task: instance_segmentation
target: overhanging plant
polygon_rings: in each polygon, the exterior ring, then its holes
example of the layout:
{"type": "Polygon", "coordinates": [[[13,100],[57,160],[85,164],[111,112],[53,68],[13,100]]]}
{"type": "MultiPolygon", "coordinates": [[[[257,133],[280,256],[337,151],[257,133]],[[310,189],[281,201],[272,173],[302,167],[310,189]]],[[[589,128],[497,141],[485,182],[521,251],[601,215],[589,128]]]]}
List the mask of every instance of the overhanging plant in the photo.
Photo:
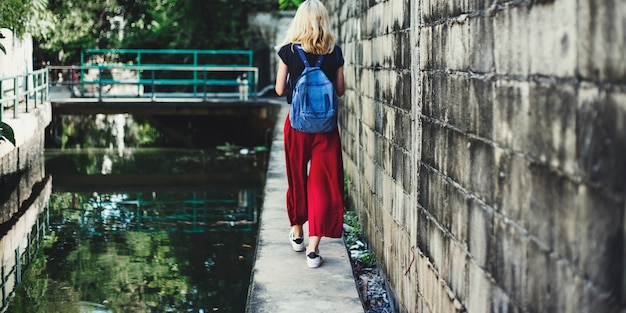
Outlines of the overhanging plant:
{"type": "Polygon", "coordinates": [[[14,132],[11,126],[5,123],[0,121],[0,140],[7,140],[10,142],[15,146],[16,143],[15,140],[14,132]]]}

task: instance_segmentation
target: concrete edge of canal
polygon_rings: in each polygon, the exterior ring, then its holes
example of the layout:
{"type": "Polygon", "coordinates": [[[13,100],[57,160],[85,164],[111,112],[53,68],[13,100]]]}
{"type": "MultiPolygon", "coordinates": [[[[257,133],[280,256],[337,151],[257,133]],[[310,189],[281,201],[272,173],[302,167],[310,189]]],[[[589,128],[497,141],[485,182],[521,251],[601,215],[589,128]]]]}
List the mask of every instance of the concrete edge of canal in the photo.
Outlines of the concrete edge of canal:
{"type": "MultiPolygon", "coordinates": [[[[267,172],[263,205],[260,216],[257,247],[248,296],[247,313],[274,312],[364,312],[363,307],[357,291],[348,253],[342,239],[323,238],[320,245],[320,252],[324,258],[324,264],[319,268],[307,268],[305,253],[293,251],[288,241],[289,224],[285,207],[285,197],[287,186],[285,167],[283,139],[283,125],[289,109],[282,98],[279,103],[272,101],[280,107],[276,121],[267,172]]],[[[307,229],[305,224],[305,235],[307,229]]]]}

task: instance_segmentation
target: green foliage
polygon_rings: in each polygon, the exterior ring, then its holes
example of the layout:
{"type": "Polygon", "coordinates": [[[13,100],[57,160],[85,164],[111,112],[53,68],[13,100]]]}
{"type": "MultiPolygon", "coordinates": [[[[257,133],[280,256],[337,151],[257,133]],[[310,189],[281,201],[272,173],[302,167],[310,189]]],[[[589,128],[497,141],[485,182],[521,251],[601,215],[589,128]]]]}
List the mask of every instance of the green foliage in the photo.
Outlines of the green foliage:
{"type": "Polygon", "coordinates": [[[363,251],[358,259],[358,260],[366,266],[369,267],[376,265],[376,258],[375,253],[370,250],[367,250],[363,251]]]}
{"type": "MultiPolygon", "coordinates": [[[[189,0],[108,0],[104,1],[82,0],[50,0],[49,8],[59,20],[54,35],[40,40],[38,53],[44,58],[55,60],[59,51],[63,51],[63,59],[58,61],[63,64],[77,64],[80,60],[80,51],[86,49],[246,49],[249,37],[248,30],[248,14],[257,11],[274,11],[276,3],[272,0],[193,1],[189,0]]],[[[179,63],[185,60],[170,60],[179,63]]]]}
{"type": "Polygon", "coordinates": [[[290,9],[294,9],[299,7],[299,5],[304,1],[302,0],[278,0],[279,5],[279,9],[283,10],[290,9]]]}
{"type": "Polygon", "coordinates": [[[5,123],[0,121],[0,140],[7,140],[10,142],[14,145],[16,144],[14,133],[14,132],[11,126],[5,123]]]}
{"type": "MultiPolygon", "coordinates": [[[[5,54],[6,54],[6,50],[4,46],[0,43],[0,51],[1,51],[5,54]]],[[[0,31],[0,39],[4,39],[5,37],[0,31]]]]}
{"type": "Polygon", "coordinates": [[[23,34],[28,33],[45,37],[50,32],[54,19],[50,11],[47,10],[48,0],[2,0],[0,3],[0,28],[6,28],[11,29],[16,36],[21,37],[23,34]]]}
{"type": "Polygon", "coordinates": [[[354,245],[357,241],[361,239],[362,233],[360,222],[354,211],[344,211],[344,223],[350,227],[348,231],[344,234],[346,243],[349,247],[350,246],[354,245]]]}
{"type": "MultiPolygon", "coordinates": [[[[13,34],[19,38],[25,33],[37,34],[41,37],[46,37],[50,33],[53,17],[47,9],[47,0],[2,0],[0,3],[0,28],[6,28],[12,30],[13,34]]],[[[6,48],[0,43],[0,51],[6,55],[6,48]]],[[[0,33],[0,40],[6,37],[0,33]]]]}

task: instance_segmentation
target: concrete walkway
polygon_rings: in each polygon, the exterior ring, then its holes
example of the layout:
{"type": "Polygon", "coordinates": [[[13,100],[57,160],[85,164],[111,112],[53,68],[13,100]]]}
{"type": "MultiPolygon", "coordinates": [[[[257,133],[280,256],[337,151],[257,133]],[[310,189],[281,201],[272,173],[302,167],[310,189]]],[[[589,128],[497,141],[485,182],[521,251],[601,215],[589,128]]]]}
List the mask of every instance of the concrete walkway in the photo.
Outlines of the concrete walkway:
{"type": "MultiPolygon", "coordinates": [[[[342,239],[323,238],[320,245],[320,253],[324,258],[324,264],[319,268],[307,268],[305,252],[293,252],[288,237],[290,227],[285,207],[285,195],[287,188],[283,141],[283,125],[289,109],[281,99],[281,108],[276,124],[268,168],[263,207],[260,218],[258,244],[249,293],[247,313],[273,312],[338,312],[347,313],[364,311],[357,292],[348,254],[342,239]]],[[[305,236],[308,228],[305,223],[305,236]]]]}

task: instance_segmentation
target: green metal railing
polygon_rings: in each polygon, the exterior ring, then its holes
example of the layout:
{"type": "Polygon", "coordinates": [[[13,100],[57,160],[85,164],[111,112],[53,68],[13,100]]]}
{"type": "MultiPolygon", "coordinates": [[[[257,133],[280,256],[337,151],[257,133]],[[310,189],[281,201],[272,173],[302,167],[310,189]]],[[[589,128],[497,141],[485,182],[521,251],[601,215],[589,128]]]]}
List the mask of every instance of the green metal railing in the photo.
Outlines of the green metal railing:
{"type": "MultiPolygon", "coordinates": [[[[154,66],[177,67],[181,66],[196,67],[253,67],[253,52],[250,50],[202,50],[180,49],[86,49],[81,52],[81,66],[94,65],[102,65],[108,63],[115,63],[140,66],[145,65],[154,66]]],[[[191,71],[193,80],[197,80],[202,78],[201,72],[191,71]]],[[[197,92],[198,84],[192,84],[193,92],[197,92]]],[[[142,79],[140,71],[137,78],[142,79]]]]}
{"type": "Polygon", "coordinates": [[[207,98],[227,95],[232,96],[237,96],[240,84],[237,80],[238,76],[245,73],[248,77],[247,84],[249,96],[256,97],[258,81],[258,68],[254,67],[232,66],[197,66],[175,65],[122,65],[72,66],[48,66],[53,77],[64,77],[50,82],[52,84],[70,86],[74,97],[86,97],[102,99],[108,97],[149,97],[155,99],[161,97],[198,97],[207,98]]]}
{"type": "Polygon", "coordinates": [[[13,111],[13,118],[17,118],[20,112],[28,112],[31,108],[48,101],[49,97],[49,73],[47,69],[41,69],[27,74],[4,78],[0,78],[0,121],[3,120],[5,108],[13,111]]]}

